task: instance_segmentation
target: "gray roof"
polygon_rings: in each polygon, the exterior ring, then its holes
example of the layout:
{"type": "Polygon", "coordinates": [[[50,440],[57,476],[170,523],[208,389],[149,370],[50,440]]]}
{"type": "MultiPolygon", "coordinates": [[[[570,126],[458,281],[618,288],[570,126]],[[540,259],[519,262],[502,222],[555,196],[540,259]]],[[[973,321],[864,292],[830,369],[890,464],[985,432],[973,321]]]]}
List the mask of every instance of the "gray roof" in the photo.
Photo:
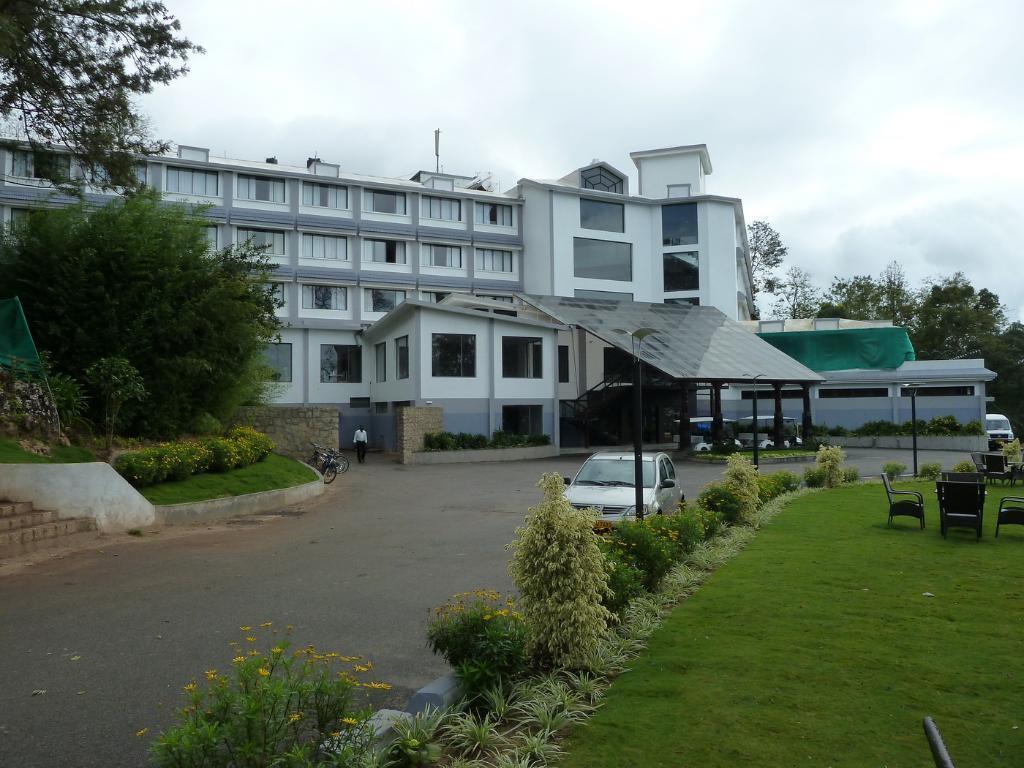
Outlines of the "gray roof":
{"type": "Polygon", "coordinates": [[[523,299],[560,323],[580,327],[611,345],[632,353],[630,337],[616,331],[652,328],[656,333],[643,340],[641,358],[667,375],[678,379],[727,382],[748,382],[761,373],[760,382],[821,382],[822,377],[758,337],[714,307],[565,297],[524,295],[523,299]]]}

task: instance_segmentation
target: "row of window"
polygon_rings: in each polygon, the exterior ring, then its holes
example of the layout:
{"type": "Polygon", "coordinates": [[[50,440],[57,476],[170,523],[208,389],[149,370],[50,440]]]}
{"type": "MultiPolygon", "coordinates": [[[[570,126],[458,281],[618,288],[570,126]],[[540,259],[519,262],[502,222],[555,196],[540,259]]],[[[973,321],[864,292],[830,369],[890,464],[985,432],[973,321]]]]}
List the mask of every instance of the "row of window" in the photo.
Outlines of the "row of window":
{"type": "MultiPolygon", "coordinates": [[[[349,286],[341,286],[310,284],[302,284],[301,289],[301,305],[303,309],[331,311],[347,311],[349,307],[349,286]]],[[[388,312],[405,302],[408,296],[408,291],[400,289],[363,288],[363,311],[388,312]]],[[[430,303],[439,303],[451,293],[443,291],[422,291],[422,299],[430,303]]],[[[275,299],[281,304],[285,303],[284,283],[273,283],[271,291],[275,299]]],[[[512,296],[492,295],[480,295],[480,297],[507,303],[513,302],[512,296]]]]}
{"type": "MultiPolygon", "coordinates": [[[[698,244],[698,227],[697,204],[693,203],[662,205],[662,246],[669,247],[688,245],[698,244]]],[[[624,204],[612,202],[580,198],[580,228],[621,233],[625,231],[624,204]]]]}
{"type": "MultiPolygon", "coordinates": [[[[432,376],[442,378],[474,378],[476,374],[476,334],[434,333],[431,344],[431,364],[432,376]]],[[[502,336],[502,377],[507,378],[523,378],[538,379],[543,377],[543,343],[540,337],[502,336]]],[[[320,383],[362,383],[362,346],[354,344],[321,344],[320,349],[320,383]]],[[[267,345],[266,360],[278,382],[292,382],[292,344],[284,342],[267,345]]],[[[394,380],[409,379],[409,340],[407,335],[393,340],[394,380]]],[[[380,342],[374,346],[375,381],[380,384],[388,380],[388,359],[387,342],[380,342]]],[[[562,356],[560,348],[560,373],[562,356]]]]}
{"type": "MultiPolygon", "coordinates": [[[[585,238],[574,238],[574,277],[625,282],[632,282],[633,276],[632,247],[631,243],[585,238]]],[[[699,290],[699,257],[697,251],[663,253],[663,276],[665,292],[699,290]]]]}
{"type": "MultiPolygon", "coordinates": [[[[10,175],[25,178],[45,178],[54,177],[75,180],[82,180],[99,185],[109,183],[109,176],[104,169],[98,166],[87,168],[78,163],[72,164],[70,155],[44,151],[34,152],[30,150],[12,150],[10,154],[11,159],[8,171],[10,175]]],[[[143,164],[136,166],[136,176],[139,182],[145,184],[147,180],[147,167],[143,164]]]]}

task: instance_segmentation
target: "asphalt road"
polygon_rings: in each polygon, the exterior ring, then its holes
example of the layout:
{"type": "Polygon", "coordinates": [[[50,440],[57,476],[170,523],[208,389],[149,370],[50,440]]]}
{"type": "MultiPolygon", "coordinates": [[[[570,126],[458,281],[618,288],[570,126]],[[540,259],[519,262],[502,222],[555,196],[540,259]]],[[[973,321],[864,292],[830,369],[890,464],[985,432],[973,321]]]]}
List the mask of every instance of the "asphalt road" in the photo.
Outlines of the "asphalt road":
{"type": "MultiPolygon", "coordinates": [[[[493,464],[404,467],[372,455],[369,464],[352,466],[317,502],[267,518],[188,530],[147,531],[143,537],[105,537],[97,547],[59,556],[41,555],[25,567],[0,567],[0,766],[80,768],[145,765],[148,739],[173,722],[174,711],[183,704],[181,686],[210,668],[226,669],[233,654],[227,643],[241,640],[240,626],[273,621],[276,627],[293,624],[293,642],[373,659],[378,679],[394,685],[376,704],[402,707],[410,692],[447,670],[425,647],[424,630],[430,609],[455,593],[479,587],[509,589],[505,545],[539,496],[535,483],[543,471],[573,472],[584,457],[493,464]],[[148,727],[146,738],[134,734],[148,727]]],[[[721,465],[680,464],[681,486],[689,499],[721,472],[721,465]]],[[[850,450],[850,459],[865,473],[877,473],[890,458],[910,463],[908,451],[850,450]]],[[[964,456],[922,451],[922,459],[950,464],[964,456]]],[[[764,469],[802,469],[804,465],[778,465],[764,469]]]]}

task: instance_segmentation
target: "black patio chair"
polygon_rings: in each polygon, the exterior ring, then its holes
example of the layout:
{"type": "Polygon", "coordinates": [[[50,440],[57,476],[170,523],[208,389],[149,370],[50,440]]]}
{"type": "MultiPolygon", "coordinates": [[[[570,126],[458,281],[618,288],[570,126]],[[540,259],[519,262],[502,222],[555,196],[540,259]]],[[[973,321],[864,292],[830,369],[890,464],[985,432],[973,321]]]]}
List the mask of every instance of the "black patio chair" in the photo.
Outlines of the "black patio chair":
{"type": "Polygon", "coordinates": [[[970,528],[976,531],[976,540],[981,538],[986,490],[984,484],[969,482],[960,482],[938,481],[936,485],[940,514],[940,528],[944,539],[950,527],[970,528]]]}
{"type": "Polygon", "coordinates": [[[1000,525],[1013,524],[1024,525],[1024,497],[1006,496],[1001,499],[999,503],[995,535],[998,539],[1000,525]]]}
{"type": "Polygon", "coordinates": [[[982,452],[972,452],[970,455],[973,462],[978,473],[984,474],[986,468],[982,452]]]}
{"type": "Polygon", "coordinates": [[[882,478],[889,504],[888,526],[891,525],[893,517],[900,516],[907,516],[919,519],[921,529],[925,529],[925,521],[923,496],[919,492],[906,490],[894,490],[887,475],[883,474],[882,478]]]}
{"type": "Polygon", "coordinates": [[[941,481],[984,483],[984,477],[982,473],[976,472],[942,472],[940,477],[941,481]]]}
{"type": "Polygon", "coordinates": [[[985,477],[989,480],[997,479],[1005,481],[1010,481],[1011,486],[1015,484],[1016,474],[1014,468],[1010,466],[1004,454],[1000,452],[992,452],[983,454],[985,465],[985,477]]]}

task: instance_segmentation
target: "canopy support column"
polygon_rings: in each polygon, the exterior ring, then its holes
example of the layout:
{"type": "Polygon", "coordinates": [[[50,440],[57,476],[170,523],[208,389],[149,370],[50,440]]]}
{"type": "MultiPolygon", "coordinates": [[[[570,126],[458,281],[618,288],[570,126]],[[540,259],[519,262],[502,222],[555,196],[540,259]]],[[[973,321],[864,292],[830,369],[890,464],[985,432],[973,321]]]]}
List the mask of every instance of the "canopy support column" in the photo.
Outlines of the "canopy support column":
{"type": "Polygon", "coordinates": [[[802,404],[803,408],[802,415],[802,438],[806,446],[814,438],[811,411],[810,384],[802,384],[802,404]]]}
{"type": "Polygon", "coordinates": [[[686,382],[682,381],[680,389],[679,428],[678,451],[689,451],[691,446],[690,442],[689,399],[689,389],[686,382]]]}
{"type": "Polygon", "coordinates": [[[720,442],[724,437],[724,427],[722,410],[721,390],[722,386],[719,382],[712,384],[712,443],[720,442]]]}
{"type": "Polygon", "coordinates": [[[774,396],[773,442],[776,449],[782,449],[784,446],[784,425],[782,395],[782,385],[778,383],[773,384],[774,396]]]}

